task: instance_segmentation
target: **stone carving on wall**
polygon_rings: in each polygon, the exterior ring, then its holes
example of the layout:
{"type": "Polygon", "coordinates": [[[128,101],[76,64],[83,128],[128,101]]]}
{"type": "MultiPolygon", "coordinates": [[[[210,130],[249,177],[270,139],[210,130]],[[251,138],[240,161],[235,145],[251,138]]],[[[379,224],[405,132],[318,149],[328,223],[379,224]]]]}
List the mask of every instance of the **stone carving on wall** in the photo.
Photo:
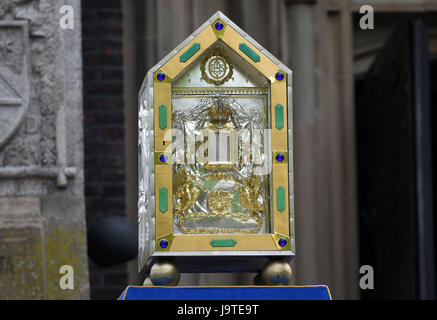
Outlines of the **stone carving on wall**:
{"type": "Polygon", "coordinates": [[[89,289],[86,238],[85,204],[83,184],[82,77],[80,0],[0,0],[0,299],[85,299],[89,297],[89,289]],[[75,30],[64,30],[59,27],[60,7],[64,4],[72,5],[75,15],[75,30]],[[59,285],[59,270],[62,265],[70,265],[74,271],[74,290],[63,290],[59,285]]]}
{"type": "Polygon", "coordinates": [[[27,112],[29,105],[29,64],[28,27],[27,22],[17,21],[5,22],[0,20],[0,148],[7,142],[16,131],[27,112]]]}
{"type": "Polygon", "coordinates": [[[59,55],[55,54],[60,40],[57,28],[44,28],[44,19],[56,13],[53,6],[48,1],[30,0],[19,0],[0,5],[0,178],[12,179],[17,178],[40,178],[55,179],[58,187],[66,187],[68,183],[68,178],[74,178],[77,168],[68,166],[66,138],[65,94],[64,90],[65,76],[65,68],[59,68],[59,55]]]}

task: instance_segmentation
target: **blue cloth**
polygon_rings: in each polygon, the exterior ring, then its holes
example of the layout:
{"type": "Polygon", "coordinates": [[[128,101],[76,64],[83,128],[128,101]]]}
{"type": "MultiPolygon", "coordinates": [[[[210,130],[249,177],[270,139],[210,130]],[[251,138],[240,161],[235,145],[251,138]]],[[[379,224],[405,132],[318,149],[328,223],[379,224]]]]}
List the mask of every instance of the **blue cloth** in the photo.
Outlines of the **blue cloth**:
{"type": "Polygon", "coordinates": [[[318,285],[316,286],[285,286],[277,287],[255,286],[223,287],[150,287],[128,286],[118,300],[331,300],[330,292],[328,287],[324,285],[318,285]]]}

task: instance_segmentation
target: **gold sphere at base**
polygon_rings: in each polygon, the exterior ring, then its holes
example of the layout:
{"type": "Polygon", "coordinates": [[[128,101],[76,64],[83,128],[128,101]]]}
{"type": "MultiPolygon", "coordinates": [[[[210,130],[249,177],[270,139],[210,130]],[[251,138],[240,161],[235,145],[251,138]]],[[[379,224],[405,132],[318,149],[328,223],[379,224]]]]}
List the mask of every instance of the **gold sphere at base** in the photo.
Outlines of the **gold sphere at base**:
{"type": "Polygon", "coordinates": [[[148,277],[144,280],[143,285],[144,286],[153,286],[153,284],[150,278],[151,277],[148,277]]]}
{"type": "Polygon", "coordinates": [[[292,275],[292,270],[290,266],[287,262],[279,261],[269,261],[264,267],[261,274],[261,277],[264,283],[268,285],[289,285],[292,275]]]}
{"type": "Polygon", "coordinates": [[[169,262],[156,262],[152,267],[150,271],[150,278],[153,285],[158,286],[175,286],[178,284],[180,277],[180,273],[177,267],[173,264],[169,262]]]}

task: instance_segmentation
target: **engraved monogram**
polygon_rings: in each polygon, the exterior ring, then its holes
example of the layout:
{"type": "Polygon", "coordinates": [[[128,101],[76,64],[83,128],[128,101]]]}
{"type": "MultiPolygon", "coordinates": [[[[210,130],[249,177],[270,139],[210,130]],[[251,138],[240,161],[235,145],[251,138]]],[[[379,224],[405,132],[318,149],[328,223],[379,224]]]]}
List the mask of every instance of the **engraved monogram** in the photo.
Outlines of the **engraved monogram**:
{"type": "Polygon", "coordinates": [[[218,48],[213,48],[203,59],[200,67],[201,69],[202,77],[206,82],[217,85],[221,85],[231,79],[233,75],[233,66],[231,60],[222,50],[218,48]]]}

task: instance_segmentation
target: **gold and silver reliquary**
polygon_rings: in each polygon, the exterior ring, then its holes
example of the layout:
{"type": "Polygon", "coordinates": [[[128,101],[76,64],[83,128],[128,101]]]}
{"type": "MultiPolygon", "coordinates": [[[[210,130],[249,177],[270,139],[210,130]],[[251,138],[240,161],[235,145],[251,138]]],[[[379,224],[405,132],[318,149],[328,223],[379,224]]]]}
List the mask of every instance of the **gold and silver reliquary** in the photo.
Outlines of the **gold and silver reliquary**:
{"type": "Polygon", "coordinates": [[[171,261],[183,272],[259,272],[265,263],[271,260],[289,261],[294,254],[292,143],[291,71],[221,13],[217,13],[147,73],[139,95],[139,212],[139,270],[147,273],[155,262],[171,261]]]}

